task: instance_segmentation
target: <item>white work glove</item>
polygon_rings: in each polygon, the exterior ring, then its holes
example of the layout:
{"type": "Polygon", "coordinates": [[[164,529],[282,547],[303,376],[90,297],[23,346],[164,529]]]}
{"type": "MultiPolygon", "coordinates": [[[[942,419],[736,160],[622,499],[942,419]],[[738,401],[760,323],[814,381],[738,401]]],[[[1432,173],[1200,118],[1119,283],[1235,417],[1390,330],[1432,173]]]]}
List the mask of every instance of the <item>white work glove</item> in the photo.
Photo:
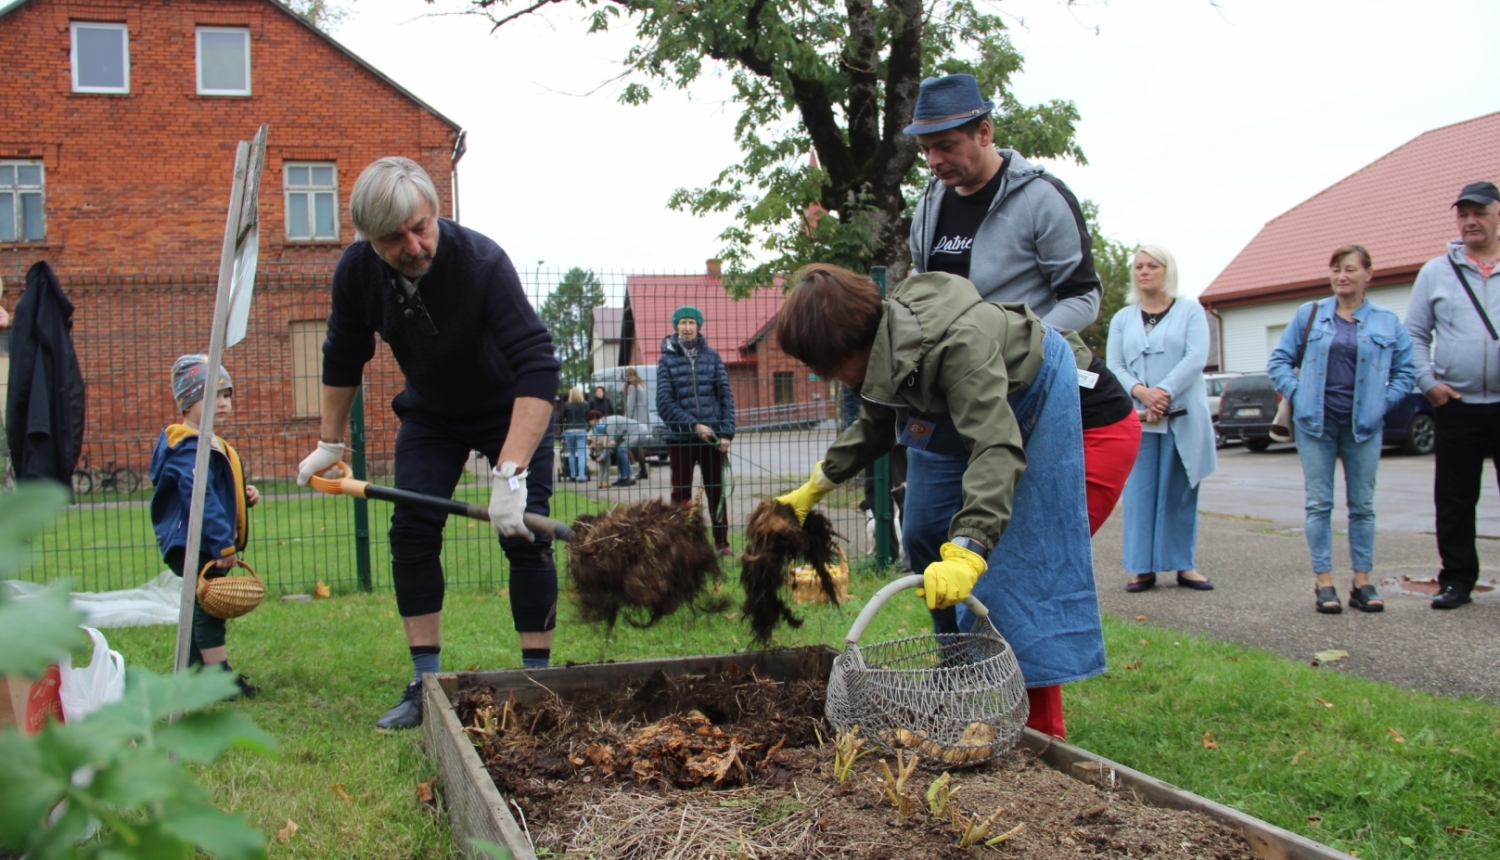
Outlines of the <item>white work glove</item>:
{"type": "Polygon", "coordinates": [[[520,470],[516,463],[507,461],[492,470],[492,495],[489,507],[489,515],[492,526],[501,537],[520,538],[530,541],[535,538],[523,523],[523,516],[528,496],[527,484],[528,470],[520,470]]]}
{"type": "MultiPolygon", "coordinates": [[[[320,441],[316,450],[300,462],[297,481],[299,486],[307,486],[311,477],[342,463],[346,448],[345,444],[320,441]]],[[[326,477],[343,477],[344,473],[341,468],[337,473],[326,477]]]]}

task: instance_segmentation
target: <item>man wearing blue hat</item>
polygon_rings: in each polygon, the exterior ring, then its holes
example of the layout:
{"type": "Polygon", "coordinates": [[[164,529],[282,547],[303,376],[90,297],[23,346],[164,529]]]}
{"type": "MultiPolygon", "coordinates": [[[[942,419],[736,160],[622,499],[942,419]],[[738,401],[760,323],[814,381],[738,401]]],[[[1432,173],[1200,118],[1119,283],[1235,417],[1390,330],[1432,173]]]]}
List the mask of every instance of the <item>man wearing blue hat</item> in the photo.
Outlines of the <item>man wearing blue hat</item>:
{"type": "MultiPolygon", "coordinates": [[[[910,238],[913,274],[942,271],[970,280],[987,302],[1025,303],[1051,327],[1080,331],[1097,320],[1102,291],[1091,253],[1091,240],[1077,199],[1063,182],[1016,153],[994,146],[993,101],[983,99],[975,76],[957,74],[923,81],[907,134],[915,136],[933,175],[913,217],[910,238]]],[[[1080,375],[1079,397],[1091,531],[1096,531],[1116,504],[1139,449],[1140,427],[1131,399],[1101,360],[1095,358],[1080,375]]],[[[967,453],[929,448],[908,451],[908,486],[924,486],[928,495],[918,500],[908,495],[905,521],[906,545],[913,570],[922,570],[937,558],[939,545],[961,497],[961,472],[943,458],[967,453]]],[[[1060,738],[1065,735],[1060,686],[1029,688],[1032,727],[1060,738]]],[[[934,611],[934,627],[939,633],[958,632],[952,609],[934,611]]]]}
{"type": "Polygon", "coordinates": [[[964,73],[923,81],[910,125],[903,132],[915,136],[933,175],[913,217],[910,239],[913,273],[944,271],[969,279],[987,301],[1024,302],[1047,323],[1059,329],[1080,331],[1096,320],[1102,292],[1091,254],[1091,239],[1076,197],[1061,180],[1012,151],[994,146],[993,101],[982,99],[976,78],[964,73]]]}

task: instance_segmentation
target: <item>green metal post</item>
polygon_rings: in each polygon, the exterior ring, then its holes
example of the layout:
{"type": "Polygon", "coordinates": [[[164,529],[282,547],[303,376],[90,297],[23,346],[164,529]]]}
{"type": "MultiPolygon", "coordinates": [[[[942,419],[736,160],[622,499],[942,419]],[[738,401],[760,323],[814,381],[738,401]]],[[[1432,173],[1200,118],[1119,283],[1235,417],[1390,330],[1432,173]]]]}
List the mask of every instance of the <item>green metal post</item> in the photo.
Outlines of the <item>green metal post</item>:
{"type": "MultiPolygon", "coordinates": [[[[881,568],[887,567],[892,563],[891,542],[894,523],[890,492],[889,455],[882,455],[874,464],[874,489],[873,508],[875,523],[875,564],[881,568]]],[[[871,276],[878,288],[882,298],[886,295],[886,267],[876,266],[871,269],[871,276]]]]}
{"type": "MultiPolygon", "coordinates": [[[[361,590],[368,592],[372,590],[368,501],[361,498],[354,498],[355,554],[358,579],[361,590]]],[[[351,412],[349,425],[350,431],[351,464],[355,479],[367,480],[365,449],[365,420],[362,387],[357,389],[351,412]]]]}

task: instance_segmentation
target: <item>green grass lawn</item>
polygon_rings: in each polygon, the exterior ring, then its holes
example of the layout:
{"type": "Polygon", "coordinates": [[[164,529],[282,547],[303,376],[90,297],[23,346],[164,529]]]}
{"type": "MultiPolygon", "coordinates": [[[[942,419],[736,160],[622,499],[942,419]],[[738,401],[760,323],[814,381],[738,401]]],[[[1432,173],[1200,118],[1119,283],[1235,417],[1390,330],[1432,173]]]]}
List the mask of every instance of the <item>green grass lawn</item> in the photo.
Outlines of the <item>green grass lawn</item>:
{"type": "MultiPolygon", "coordinates": [[[[1364,858],[1495,858],[1500,851],[1500,709],[1482,702],[1409,692],[1257,651],[1109,618],[1105,622],[1112,674],[1069,686],[1065,695],[1072,743],[1364,858]],[[1205,748],[1204,733],[1211,733],[1218,749],[1205,748]]],[[[374,718],[392,703],[411,671],[392,597],[354,593],[308,604],[271,603],[230,625],[230,658],[262,687],[261,697],[239,705],[281,741],[279,758],[235,754],[200,777],[222,806],[246,815],[271,838],[272,857],[454,857],[446,821],[418,803],[415,786],[435,773],[421,752],[419,731],[384,735],[373,730],[374,718]],[[283,845],[273,837],[290,818],[300,829],[283,845]]],[[[742,621],[680,613],[648,631],[621,627],[612,635],[576,623],[565,600],[553,660],[585,662],[719,653],[745,648],[749,637],[742,621]]],[[[450,591],[444,616],[444,669],[515,667],[520,661],[506,598],[491,590],[450,591]]],[[[846,608],[804,607],[805,626],[778,634],[777,646],[840,643],[858,608],[885,579],[857,570],[846,608]]],[[[111,643],[133,663],[164,671],[170,664],[173,630],[159,627],[109,631],[111,643]]],[[[926,629],[927,613],[913,596],[892,601],[866,636],[875,641],[926,629]]]]}

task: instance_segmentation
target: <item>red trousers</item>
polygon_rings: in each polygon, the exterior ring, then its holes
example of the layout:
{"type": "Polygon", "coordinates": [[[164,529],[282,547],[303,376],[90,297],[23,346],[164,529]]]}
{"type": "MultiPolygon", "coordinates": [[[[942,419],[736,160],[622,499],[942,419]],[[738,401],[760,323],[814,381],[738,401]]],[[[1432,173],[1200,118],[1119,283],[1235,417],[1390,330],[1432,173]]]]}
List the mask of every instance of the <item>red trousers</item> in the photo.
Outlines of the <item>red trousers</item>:
{"type": "Polygon", "coordinates": [[[723,497],[723,468],[724,456],[715,445],[703,442],[682,443],[668,443],[667,448],[671,477],[671,500],[676,503],[690,502],[693,496],[693,473],[695,465],[702,473],[707,505],[710,516],[712,537],[717,548],[729,547],[727,514],[723,497]]]}
{"type": "MultiPolygon", "coordinates": [[[[1139,418],[1133,413],[1115,424],[1083,430],[1087,506],[1091,535],[1097,532],[1116,506],[1139,451],[1142,430],[1139,418]]],[[[1027,689],[1030,710],[1027,726],[1053,737],[1065,740],[1066,736],[1060,685],[1027,689]]]]}

